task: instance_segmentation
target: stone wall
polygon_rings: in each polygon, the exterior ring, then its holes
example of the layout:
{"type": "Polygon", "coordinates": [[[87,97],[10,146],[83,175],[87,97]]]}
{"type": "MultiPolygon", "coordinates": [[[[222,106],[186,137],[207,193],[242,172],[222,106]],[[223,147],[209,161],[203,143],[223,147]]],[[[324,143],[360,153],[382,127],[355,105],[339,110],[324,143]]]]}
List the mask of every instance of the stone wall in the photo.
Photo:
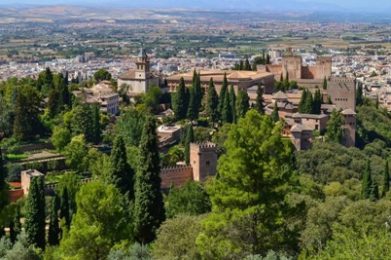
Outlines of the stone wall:
{"type": "Polygon", "coordinates": [[[193,171],[191,166],[175,166],[177,167],[164,168],[162,169],[160,174],[161,180],[161,189],[166,190],[173,186],[175,187],[179,187],[183,185],[188,182],[193,180],[193,171]]]}

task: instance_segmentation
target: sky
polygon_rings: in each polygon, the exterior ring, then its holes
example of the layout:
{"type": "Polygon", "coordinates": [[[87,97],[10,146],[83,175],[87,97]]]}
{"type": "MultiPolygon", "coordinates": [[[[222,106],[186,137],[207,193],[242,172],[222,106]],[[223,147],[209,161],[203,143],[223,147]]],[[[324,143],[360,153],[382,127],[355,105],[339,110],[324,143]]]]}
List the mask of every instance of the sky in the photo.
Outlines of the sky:
{"type": "Polygon", "coordinates": [[[21,4],[39,4],[43,5],[50,4],[50,5],[63,4],[98,6],[127,7],[134,8],[192,8],[210,10],[222,10],[226,9],[233,10],[245,10],[245,9],[258,11],[263,10],[276,10],[280,9],[293,10],[313,10],[359,12],[391,12],[391,0],[375,0],[371,1],[367,0],[0,0],[0,4],[4,5],[21,4]]]}

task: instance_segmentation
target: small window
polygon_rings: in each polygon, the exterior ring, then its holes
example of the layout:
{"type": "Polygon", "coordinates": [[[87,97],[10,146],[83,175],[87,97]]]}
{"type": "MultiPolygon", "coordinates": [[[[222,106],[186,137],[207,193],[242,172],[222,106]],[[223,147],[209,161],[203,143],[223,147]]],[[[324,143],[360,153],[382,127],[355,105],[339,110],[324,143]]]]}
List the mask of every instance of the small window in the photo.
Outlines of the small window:
{"type": "Polygon", "coordinates": [[[206,164],[206,166],[210,166],[210,161],[207,161],[206,164]]]}

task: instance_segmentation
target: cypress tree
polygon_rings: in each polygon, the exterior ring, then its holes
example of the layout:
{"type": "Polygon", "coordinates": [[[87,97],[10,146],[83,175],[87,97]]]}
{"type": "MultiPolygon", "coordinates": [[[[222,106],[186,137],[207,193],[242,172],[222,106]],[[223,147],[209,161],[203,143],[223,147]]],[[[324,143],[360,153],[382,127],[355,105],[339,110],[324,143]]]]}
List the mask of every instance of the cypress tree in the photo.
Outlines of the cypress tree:
{"type": "Polygon", "coordinates": [[[134,172],[130,165],[128,164],[127,159],[127,155],[125,143],[121,136],[116,136],[118,137],[114,140],[114,144],[112,150],[111,157],[111,161],[113,166],[112,173],[112,180],[114,185],[120,190],[122,194],[126,194],[131,201],[134,197],[134,172]]]}
{"type": "Polygon", "coordinates": [[[312,112],[314,114],[320,114],[321,112],[322,96],[322,95],[319,89],[317,89],[314,96],[312,112]]]}
{"type": "Polygon", "coordinates": [[[323,89],[326,90],[327,90],[328,85],[326,77],[325,77],[323,81],[323,89]]]}
{"type": "Polygon", "coordinates": [[[260,114],[264,114],[265,110],[264,112],[263,97],[263,90],[261,86],[259,85],[258,84],[257,93],[255,108],[260,114]]]}
{"type": "Polygon", "coordinates": [[[229,93],[230,99],[231,105],[230,103],[231,108],[232,120],[233,123],[236,123],[236,97],[233,85],[231,85],[230,88],[229,93]]]}
{"type": "Polygon", "coordinates": [[[279,115],[279,110],[277,104],[277,102],[275,102],[273,112],[272,110],[271,117],[273,122],[278,122],[280,120],[279,115]]]}
{"type": "Polygon", "coordinates": [[[379,191],[378,186],[376,182],[377,181],[373,181],[371,186],[370,188],[370,192],[369,199],[372,201],[377,201],[379,198],[379,191]]]}
{"type": "Polygon", "coordinates": [[[280,77],[280,83],[283,83],[283,74],[281,72],[280,77]]]}
{"type": "Polygon", "coordinates": [[[243,60],[240,60],[239,69],[240,70],[244,70],[244,64],[243,60]]]}
{"type": "Polygon", "coordinates": [[[56,90],[58,89],[51,89],[49,93],[48,101],[47,105],[48,109],[48,113],[49,117],[53,118],[54,117],[61,111],[59,99],[60,99],[60,93],[56,90]]]}
{"type": "Polygon", "coordinates": [[[192,120],[196,119],[197,115],[196,110],[197,112],[197,106],[196,101],[197,103],[195,91],[194,87],[192,87],[189,89],[190,95],[188,109],[187,113],[187,117],[191,120],[192,120]]]}
{"type": "Polygon", "coordinates": [[[200,74],[197,74],[196,77],[195,81],[194,92],[196,99],[196,111],[195,109],[196,118],[198,118],[200,109],[201,109],[202,103],[203,94],[201,86],[201,78],[200,74]]]}
{"type": "Polygon", "coordinates": [[[247,92],[241,90],[238,92],[236,108],[237,114],[237,118],[239,118],[244,117],[249,109],[249,98],[247,92]]]}
{"type": "Polygon", "coordinates": [[[251,71],[252,70],[251,65],[247,57],[245,60],[244,70],[249,71],[251,71]]]}
{"type": "Polygon", "coordinates": [[[20,233],[22,229],[21,227],[20,218],[20,213],[19,209],[17,209],[14,216],[13,220],[11,221],[10,228],[10,241],[13,243],[15,243],[17,239],[17,237],[20,233]]]}
{"type": "Polygon", "coordinates": [[[92,117],[92,130],[91,128],[92,133],[92,135],[91,133],[93,143],[97,144],[100,142],[101,138],[101,134],[100,115],[100,109],[98,105],[93,105],[91,109],[92,117]]]}
{"type": "Polygon", "coordinates": [[[54,246],[59,244],[59,239],[60,231],[58,215],[59,205],[59,200],[57,196],[55,196],[52,201],[51,204],[50,220],[48,234],[48,244],[54,246]]]}
{"type": "Polygon", "coordinates": [[[192,125],[191,124],[187,127],[186,131],[185,146],[185,150],[184,154],[186,165],[190,165],[190,145],[194,140],[194,134],[192,125]]]}
{"type": "MultiPolygon", "coordinates": [[[[362,183],[362,195],[363,199],[369,199],[371,194],[371,189],[373,189],[373,185],[372,181],[371,172],[370,162],[368,160],[367,165],[363,176],[362,183]]],[[[372,192],[373,194],[373,191],[372,192]]]]}
{"type": "Polygon", "coordinates": [[[187,111],[186,100],[186,89],[185,82],[183,78],[181,78],[180,81],[176,94],[176,100],[174,108],[175,115],[177,120],[181,120],[185,118],[186,116],[187,111]]]}
{"type": "Polygon", "coordinates": [[[220,92],[219,101],[219,106],[218,110],[220,115],[222,116],[223,111],[224,107],[225,104],[224,104],[226,97],[226,96],[228,92],[228,83],[227,76],[225,73],[224,76],[222,87],[220,92]]]}
{"type": "Polygon", "coordinates": [[[383,191],[382,196],[384,197],[390,189],[390,182],[389,169],[388,160],[386,160],[385,165],[385,167],[383,175],[384,176],[383,181],[383,191]]]}
{"type": "Polygon", "coordinates": [[[299,108],[298,106],[299,113],[305,113],[305,105],[307,98],[307,91],[305,88],[302,92],[301,98],[299,104],[299,108]]]}
{"type": "Polygon", "coordinates": [[[361,84],[359,84],[357,89],[356,98],[356,105],[359,106],[363,104],[363,89],[361,84]]]}
{"type": "Polygon", "coordinates": [[[40,177],[33,177],[30,186],[29,193],[26,204],[26,208],[25,229],[27,235],[27,239],[29,243],[34,245],[42,249],[46,248],[45,247],[45,206],[44,185],[44,181],[43,177],[39,176],[40,177]]]}
{"type": "Polygon", "coordinates": [[[306,95],[306,99],[304,105],[303,111],[305,111],[302,113],[311,114],[313,111],[313,97],[311,92],[309,91],[307,91],[306,95]]]}
{"type": "Polygon", "coordinates": [[[211,78],[210,81],[208,89],[207,104],[207,113],[209,117],[210,120],[213,124],[217,122],[219,117],[218,108],[218,96],[214,85],[213,78],[211,78]]]}
{"type": "Polygon", "coordinates": [[[146,121],[144,126],[140,144],[140,158],[136,176],[135,193],[134,220],[135,236],[138,242],[145,244],[149,243],[154,240],[158,228],[165,218],[163,198],[160,188],[161,183],[160,174],[160,158],[157,141],[156,128],[156,124],[154,119],[150,117],[146,121]]]}
{"type": "Polygon", "coordinates": [[[7,188],[7,186],[5,180],[6,173],[4,163],[1,147],[0,148],[0,213],[8,203],[7,188]]]}
{"type": "Polygon", "coordinates": [[[221,114],[222,122],[227,123],[232,123],[233,118],[232,113],[232,111],[230,97],[229,93],[225,93],[225,97],[224,106],[223,106],[221,114]]]}
{"type": "Polygon", "coordinates": [[[69,199],[69,195],[67,187],[64,187],[61,192],[60,209],[60,218],[65,220],[65,223],[68,229],[69,229],[71,221],[70,212],[69,199]]]}
{"type": "Polygon", "coordinates": [[[286,72],[286,76],[284,80],[284,85],[283,83],[284,87],[284,90],[288,90],[289,88],[290,83],[289,82],[289,74],[290,73],[286,72]]]}

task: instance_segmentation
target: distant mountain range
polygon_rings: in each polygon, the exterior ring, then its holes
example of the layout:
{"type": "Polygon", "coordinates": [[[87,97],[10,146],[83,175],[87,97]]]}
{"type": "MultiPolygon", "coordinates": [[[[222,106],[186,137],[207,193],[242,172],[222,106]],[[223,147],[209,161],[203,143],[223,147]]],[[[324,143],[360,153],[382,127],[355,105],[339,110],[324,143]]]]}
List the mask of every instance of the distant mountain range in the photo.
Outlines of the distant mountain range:
{"type": "Polygon", "coordinates": [[[127,7],[132,8],[166,8],[170,9],[175,8],[194,9],[226,11],[241,11],[245,10],[256,11],[314,11],[331,12],[335,11],[342,12],[360,12],[371,13],[380,12],[389,14],[391,11],[391,0],[377,0],[373,1],[363,0],[42,0],[38,1],[34,0],[1,0],[0,5],[18,5],[22,4],[37,5],[72,4],[76,5],[95,6],[127,7]]]}

